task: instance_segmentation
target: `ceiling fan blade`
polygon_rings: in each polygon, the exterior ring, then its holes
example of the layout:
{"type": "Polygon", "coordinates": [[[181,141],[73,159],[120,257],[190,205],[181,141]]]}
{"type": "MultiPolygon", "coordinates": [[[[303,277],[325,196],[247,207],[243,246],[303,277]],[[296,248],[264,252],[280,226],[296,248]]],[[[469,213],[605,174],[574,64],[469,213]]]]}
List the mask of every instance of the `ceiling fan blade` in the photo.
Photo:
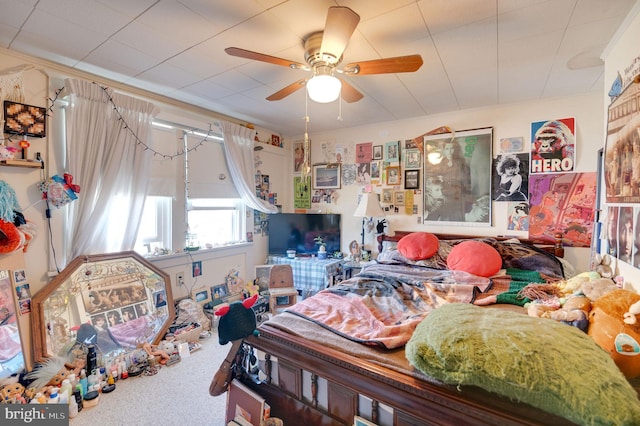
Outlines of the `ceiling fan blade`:
{"type": "Polygon", "coordinates": [[[278,91],[266,98],[267,100],[272,101],[280,100],[290,95],[296,91],[304,87],[306,83],[307,79],[301,79],[289,85],[278,91]]]}
{"type": "Polygon", "coordinates": [[[348,43],[360,20],[360,16],[348,7],[340,7],[334,6],[329,8],[326,20],[321,46],[321,52],[325,54],[330,54],[336,57],[336,61],[341,57],[348,43]]]}
{"type": "Polygon", "coordinates": [[[282,66],[288,67],[294,69],[308,69],[307,65],[294,61],[289,60],[264,54],[251,51],[240,48],[234,47],[229,47],[225,49],[226,53],[230,55],[248,59],[260,61],[282,66]]]}
{"type": "Polygon", "coordinates": [[[346,81],[344,79],[340,79],[342,85],[341,92],[342,99],[349,103],[356,102],[363,98],[363,94],[356,89],[346,81]]]}
{"type": "Polygon", "coordinates": [[[343,71],[345,75],[362,75],[379,74],[392,73],[413,72],[418,70],[422,66],[423,61],[420,55],[407,55],[409,56],[404,56],[380,59],[353,63],[346,65],[343,71]]]}

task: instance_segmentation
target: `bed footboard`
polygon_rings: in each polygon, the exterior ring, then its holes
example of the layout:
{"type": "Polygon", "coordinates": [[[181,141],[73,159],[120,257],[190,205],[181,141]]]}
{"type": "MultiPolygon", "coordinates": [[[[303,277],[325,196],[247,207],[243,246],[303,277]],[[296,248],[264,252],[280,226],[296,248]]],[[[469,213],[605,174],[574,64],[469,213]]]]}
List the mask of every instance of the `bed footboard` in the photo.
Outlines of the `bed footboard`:
{"type": "Polygon", "coordinates": [[[572,423],[524,404],[516,403],[477,388],[465,387],[459,390],[455,387],[418,379],[289,334],[267,324],[262,324],[259,336],[249,336],[245,341],[252,347],[264,354],[264,379],[258,382],[253,375],[244,375],[242,380],[263,397],[271,405],[271,415],[283,419],[285,425],[354,425],[354,415],[359,415],[380,425],[568,425],[572,423]]]}

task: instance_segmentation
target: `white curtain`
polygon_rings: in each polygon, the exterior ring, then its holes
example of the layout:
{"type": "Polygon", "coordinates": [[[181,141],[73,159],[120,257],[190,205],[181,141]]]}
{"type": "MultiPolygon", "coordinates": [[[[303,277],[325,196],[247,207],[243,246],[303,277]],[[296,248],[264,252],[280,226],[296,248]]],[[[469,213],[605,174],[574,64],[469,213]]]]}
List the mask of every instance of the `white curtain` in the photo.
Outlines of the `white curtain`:
{"type": "Polygon", "coordinates": [[[267,213],[278,213],[277,207],[257,197],[255,193],[255,168],[253,154],[255,131],[239,125],[223,121],[222,124],[225,152],[228,163],[229,170],[236,189],[247,206],[256,210],[267,213]]]}
{"type": "Polygon", "coordinates": [[[152,152],[139,142],[152,146],[149,138],[151,123],[158,111],[152,103],[115,93],[110,89],[103,89],[100,85],[83,80],[67,79],[64,84],[70,101],[66,116],[67,170],[74,178],[74,182],[81,186],[78,199],[69,204],[65,241],[70,242],[65,249],[65,264],[79,255],[116,252],[133,249],[141,217],[150,175],[152,152]]]}

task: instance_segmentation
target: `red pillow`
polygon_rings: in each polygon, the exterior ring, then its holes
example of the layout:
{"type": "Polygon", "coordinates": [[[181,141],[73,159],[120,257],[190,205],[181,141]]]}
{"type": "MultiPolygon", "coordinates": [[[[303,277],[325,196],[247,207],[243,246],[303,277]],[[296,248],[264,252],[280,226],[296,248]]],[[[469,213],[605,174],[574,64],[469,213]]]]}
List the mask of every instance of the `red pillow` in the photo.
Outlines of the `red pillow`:
{"type": "Polygon", "coordinates": [[[497,250],[487,243],[473,240],[469,240],[458,244],[453,247],[447,258],[447,265],[450,270],[464,271],[482,277],[489,277],[497,273],[502,268],[502,259],[497,250]]]}
{"type": "Polygon", "coordinates": [[[425,232],[415,232],[402,237],[398,242],[397,247],[398,251],[406,258],[410,260],[419,260],[426,259],[434,255],[438,251],[439,243],[438,238],[433,234],[425,232]]]}

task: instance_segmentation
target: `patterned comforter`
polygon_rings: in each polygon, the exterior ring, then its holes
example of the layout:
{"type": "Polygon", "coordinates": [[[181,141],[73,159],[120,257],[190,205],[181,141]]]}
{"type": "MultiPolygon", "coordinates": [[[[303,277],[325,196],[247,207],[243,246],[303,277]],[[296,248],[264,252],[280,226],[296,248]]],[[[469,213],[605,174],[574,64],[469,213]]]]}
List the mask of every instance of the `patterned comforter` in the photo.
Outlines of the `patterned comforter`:
{"type": "Polygon", "coordinates": [[[518,297],[518,292],[530,283],[544,283],[545,279],[537,272],[508,268],[505,275],[488,278],[479,277],[461,271],[441,270],[405,264],[375,264],[367,266],[360,274],[335,286],[325,289],[287,309],[287,312],[306,318],[344,337],[357,342],[391,349],[404,346],[411,336],[415,328],[433,309],[444,304],[458,302],[486,305],[498,303],[524,304],[527,300],[518,297]]]}

